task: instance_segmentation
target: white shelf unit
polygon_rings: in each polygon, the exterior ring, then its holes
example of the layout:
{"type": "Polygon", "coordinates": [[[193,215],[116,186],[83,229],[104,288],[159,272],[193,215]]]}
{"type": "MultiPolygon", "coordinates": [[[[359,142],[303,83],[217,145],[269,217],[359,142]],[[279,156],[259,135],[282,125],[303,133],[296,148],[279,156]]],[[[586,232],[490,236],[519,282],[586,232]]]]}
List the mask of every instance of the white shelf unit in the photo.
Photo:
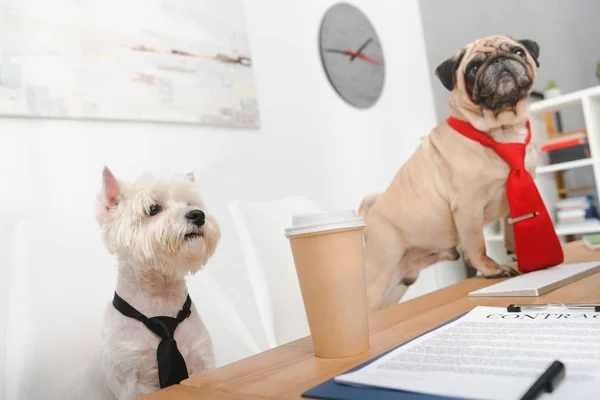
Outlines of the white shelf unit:
{"type": "MultiPolygon", "coordinates": [[[[574,107],[580,107],[583,112],[585,126],[579,128],[586,128],[590,150],[590,157],[578,160],[555,164],[548,164],[547,154],[538,151],[539,165],[536,171],[536,184],[555,224],[556,220],[555,205],[558,199],[558,192],[552,172],[562,171],[586,167],[591,167],[593,172],[596,186],[596,194],[600,196],[600,138],[600,86],[562,95],[554,98],[533,102],[530,107],[531,116],[532,142],[541,143],[547,140],[546,127],[544,121],[544,115],[548,112],[554,112],[574,107]]],[[[585,222],[554,225],[557,233],[561,239],[568,235],[576,235],[600,232],[600,221],[591,220],[585,222]]],[[[485,236],[488,245],[503,245],[504,237],[503,233],[493,232],[491,227],[486,227],[485,236]]]]}
{"type": "Polygon", "coordinates": [[[594,158],[587,158],[585,159],[575,160],[567,162],[552,164],[548,165],[540,166],[536,169],[536,175],[540,175],[553,172],[561,171],[589,166],[591,166],[594,162],[594,158]]]}

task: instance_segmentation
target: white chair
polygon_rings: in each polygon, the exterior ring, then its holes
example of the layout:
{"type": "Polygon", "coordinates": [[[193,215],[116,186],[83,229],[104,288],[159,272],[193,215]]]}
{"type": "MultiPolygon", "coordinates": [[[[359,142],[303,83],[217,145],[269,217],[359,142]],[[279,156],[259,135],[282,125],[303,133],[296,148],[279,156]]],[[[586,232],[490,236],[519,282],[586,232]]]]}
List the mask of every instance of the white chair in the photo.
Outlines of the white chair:
{"type": "Polygon", "coordinates": [[[223,366],[258,353],[262,350],[256,342],[225,293],[208,269],[199,272],[196,276],[188,280],[188,289],[195,306],[211,336],[216,360],[216,367],[223,366]]]}
{"type": "Polygon", "coordinates": [[[100,236],[92,221],[72,221],[44,218],[21,222],[13,234],[13,256],[8,318],[5,399],[10,400],[41,399],[56,399],[78,373],[85,368],[98,344],[104,310],[114,288],[115,274],[114,262],[103,248],[100,236]]]}
{"type": "MultiPolygon", "coordinates": [[[[231,202],[229,206],[239,239],[269,346],[274,347],[310,334],[288,240],[284,235],[284,228],[290,226],[292,214],[319,212],[319,208],[311,201],[302,197],[291,197],[271,201],[247,203],[239,202],[231,202]]],[[[452,262],[441,262],[424,269],[415,283],[411,285],[400,301],[405,301],[445,287],[467,278],[467,272],[463,260],[452,262]]]]}
{"type": "Polygon", "coordinates": [[[12,273],[12,243],[11,238],[16,225],[19,223],[19,215],[11,214],[12,215],[0,214],[0,400],[4,400],[3,392],[2,388],[5,388],[6,362],[6,351],[7,353],[6,343],[9,295],[9,290],[12,273]]]}
{"type": "MultiPolygon", "coordinates": [[[[99,344],[103,315],[106,307],[112,299],[116,275],[115,260],[104,249],[95,221],[91,219],[70,219],[66,218],[44,219],[37,218],[22,222],[14,232],[12,274],[8,317],[5,400],[58,399],[87,366],[99,344]]],[[[202,271],[188,281],[191,296],[212,337],[218,366],[252,355],[260,351],[220,288],[208,271],[202,271]]]]}
{"type": "Polygon", "coordinates": [[[272,201],[247,203],[239,202],[229,202],[229,207],[243,252],[244,258],[268,343],[271,348],[292,341],[310,334],[290,246],[283,229],[290,226],[293,214],[319,212],[319,206],[304,197],[288,197],[272,201]]]}

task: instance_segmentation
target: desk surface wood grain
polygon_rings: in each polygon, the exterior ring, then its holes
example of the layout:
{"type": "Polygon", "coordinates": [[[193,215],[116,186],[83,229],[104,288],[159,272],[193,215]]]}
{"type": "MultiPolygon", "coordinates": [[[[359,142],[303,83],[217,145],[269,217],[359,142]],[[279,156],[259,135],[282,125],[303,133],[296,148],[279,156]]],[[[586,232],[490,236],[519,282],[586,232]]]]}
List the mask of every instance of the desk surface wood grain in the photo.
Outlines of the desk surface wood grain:
{"type": "MultiPolygon", "coordinates": [[[[403,303],[391,306],[376,313],[370,323],[370,333],[371,347],[369,351],[357,356],[340,359],[320,359],[314,356],[310,338],[304,338],[198,376],[191,377],[180,384],[139,398],[143,400],[154,400],[229,399],[233,400],[260,399],[300,399],[303,392],[322,382],[331,378],[436,326],[477,306],[505,306],[511,303],[600,303],[600,272],[539,297],[503,298],[468,297],[468,292],[497,283],[500,279],[471,278],[459,283],[403,303]]],[[[579,241],[565,245],[565,262],[570,263],[590,261],[600,261],[600,251],[590,251],[579,241]]]]}

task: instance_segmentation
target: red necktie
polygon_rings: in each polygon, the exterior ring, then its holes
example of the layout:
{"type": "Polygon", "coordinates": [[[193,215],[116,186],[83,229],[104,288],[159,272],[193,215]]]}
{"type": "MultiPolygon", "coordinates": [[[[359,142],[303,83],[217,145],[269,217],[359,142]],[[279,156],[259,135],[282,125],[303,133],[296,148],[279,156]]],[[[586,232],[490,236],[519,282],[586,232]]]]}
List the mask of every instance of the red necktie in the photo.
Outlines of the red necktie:
{"type": "Polygon", "coordinates": [[[558,265],[562,263],[564,259],[562,247],[556,233],[551,219],[531,175],[525,168],[525,161],[526,147],[532,137],[529,122],[526,123],[528,134],[525,143],[499,143],[495,141],[485,133],[477,130],[469,123],[450,116],[447,120],[450,127],[462,135],[483,145],[492,148],[510,167],[506,185],[506,190],[510,211],[513,228],[518,268],[520,272],[528,272],[558,265]]]}

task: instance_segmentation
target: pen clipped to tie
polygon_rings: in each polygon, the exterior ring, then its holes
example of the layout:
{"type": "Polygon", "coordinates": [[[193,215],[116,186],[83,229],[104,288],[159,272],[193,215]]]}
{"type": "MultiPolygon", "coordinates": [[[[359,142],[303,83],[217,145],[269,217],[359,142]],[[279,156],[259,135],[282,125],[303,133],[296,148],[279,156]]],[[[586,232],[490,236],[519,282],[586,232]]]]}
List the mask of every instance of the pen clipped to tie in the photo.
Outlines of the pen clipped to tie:
{"type": "Polygon", "coordinates": [[[508,218],[507,221],[508,224],[511,225],[517,222],[518,222],[535,217],[539,215],[539,213],[538,211],[523,215],[513,218],[508,218]]]}
{"type": "Polygon", "coordinates": [[[520,399],[521,400],[533,400],[539,397],[543,392],[552,393],[556,388],[564,379],[566,374],[566,370],[564,364],[559,361],[554,361],[534,383],[520,399]]]}

